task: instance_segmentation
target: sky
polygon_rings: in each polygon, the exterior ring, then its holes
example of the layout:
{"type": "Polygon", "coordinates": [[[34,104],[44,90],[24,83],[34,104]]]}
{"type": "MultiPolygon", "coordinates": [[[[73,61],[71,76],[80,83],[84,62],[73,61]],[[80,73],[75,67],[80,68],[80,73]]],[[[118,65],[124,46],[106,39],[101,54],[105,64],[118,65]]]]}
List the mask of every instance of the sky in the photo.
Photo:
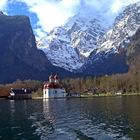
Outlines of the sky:
{"type": "Polygon", "coordinates": [[[123,8],[128,5],[135,2],[140,1],[140,0],[0,0],[0,9],[4,12],[9,15],[26,15],[30,17],[31,24],[35,33],[36,37],[38,39],[46,35],[46,33],[50,31],[55,27],[60,26],[65,24],[69,17],[71,17],[78,13],[80,12],[78,11],[83,11],[88,14],[93,12],[93,15],[97,13],[101,13],[109,22],[113,21],[108,19],[114,19],[117,14],[122,11],[123,8]]]}

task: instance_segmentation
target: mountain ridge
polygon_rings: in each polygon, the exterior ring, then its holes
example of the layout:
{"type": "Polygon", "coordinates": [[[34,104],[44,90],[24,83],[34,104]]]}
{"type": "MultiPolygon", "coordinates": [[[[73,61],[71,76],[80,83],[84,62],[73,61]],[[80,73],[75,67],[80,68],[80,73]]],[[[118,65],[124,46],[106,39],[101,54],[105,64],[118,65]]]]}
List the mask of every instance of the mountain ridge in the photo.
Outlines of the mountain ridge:
{"type": "MultiPolygon", "coordinates": [[[[108,66],[107,70],[108,69],[113,69],[102,73],[110,74],[114,72],[118,73],[122,73],[127,71],[128,67],[125,61],[125,55],[121,52],[125,52],[131,40],[131,38],[136,32],[140,26],[140,13],[140,2],[137,2],[126,7],[116,18],[111,28],[109,27],[103,27],[104,24],[101,21],[102,17],[96,18],[88,14],[85,19],[85,15],[76,15],[70,18],[67,23],[63,26],[56,28],[49,33],[48,37],[48,41],[46,44],[41,42],[43,47],[41,48],[45,53],[49,60],[52,64],[70,71],[78,73],[83,71],[84,73],[90,69],[91,73],[99,74],[94,66],[95,64],[102,65],[104,60],[109,62],[110,58],[110,65],[112,64],[111,59],[115,61],[117,55],[118,59],[123,58],[119,61],[116,60],[116,65],[108,66]],[[122,70],[117,68],[120,64],[122,66],[122,70]],[[64,57],[58,56],[59,54],[63,54],[64,57]],[[53,49],[55,49],[55,53],[52,52],[53,49]],[[65,48],[66,45],[66,49],[60,49],[65,48]],[[70,52],[66,50],[71,50],[70,52]],[[70,57],[65,57],[65,55],[70,57]],[[123,67],[121,63],[125,66],[123,67]]],[[[100,67],[97,69],[101,69],[101,65],[100,67]]]]}
{"type": "Polygon", "coordinates": [[[7,16],[0,13],[0,78],[1,76],[0,83],[12,82],[18,79],[22,80],[27,79],[46,80],[50,73],[55,73],[60,74],[61,77],[90,76],[94,76],[109,75],[117,73],[126,73],[133,64],[130,58],[134,58],[135,53],[138,57],[140,56],[132,51],[139,53],[140,50],[135,46],[139,46],[139,41],[138,39],[140,27],[140,2],[129,6],[116,18],[114,23],[112,27],[108,31],[99,20],[94,17],[87,17],[86,20],[78,15],[70,19],[65,26],[58,27],[52,30],[47,37],[37,43],[41,45],[37,49],[35,37],[31,27],[29,18],[25,16],[7,16]]]}
{"type": "Polygon", "coordinates": [[[52,64],[70,71],[74,71],[82,66],[87,58],[93,50],[97,48],[97,41],[101,34],[104,34],[106,29],[100,25],[100,21],[99,20],[95,18],[91,18],[91,16],[85,18],[78,15],[73,16],[75,17],[70,18],[66,24],[62,27],[58,27],[52,30],[47,37],[43,41],[39,42],[40,46],[38,47],[46,53],[46,55],[52,64]],[[60,56],[61,52],[64,55],[60,56]]]}

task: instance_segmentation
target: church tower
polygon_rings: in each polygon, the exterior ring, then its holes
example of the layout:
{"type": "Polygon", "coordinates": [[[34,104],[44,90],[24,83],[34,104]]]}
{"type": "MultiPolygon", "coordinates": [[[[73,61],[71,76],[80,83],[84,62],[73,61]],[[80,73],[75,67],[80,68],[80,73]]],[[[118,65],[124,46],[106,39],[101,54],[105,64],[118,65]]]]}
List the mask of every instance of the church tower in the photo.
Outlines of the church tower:
{"type": "Polygon", "coordinates": [[[61,87],[59,83],[59,79],[58,75],[52,76],[54,75],[50,75],[49,77],[49,81],[48,82],[44,84],[43,91],[43,99],[50,98],[59,98],[66,97],[66,93],[64,88],[61,87]]]}

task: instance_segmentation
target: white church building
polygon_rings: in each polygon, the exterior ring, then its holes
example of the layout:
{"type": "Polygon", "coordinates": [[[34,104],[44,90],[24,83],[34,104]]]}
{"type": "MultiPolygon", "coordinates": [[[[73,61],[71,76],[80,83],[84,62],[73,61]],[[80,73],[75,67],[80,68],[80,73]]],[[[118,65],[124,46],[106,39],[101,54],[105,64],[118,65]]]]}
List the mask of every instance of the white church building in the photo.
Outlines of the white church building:
{"type": "Polygon", "coordinates": [[[65,89],[61,87],[59,83],[59,79],[58,75],[52,76],[54,75],[50,75],[49,77],[49,81],[48,82],[44,84],[43,91],[43,99],[52,98],[59,98],[66,97],[66,93],[65,89]]]}

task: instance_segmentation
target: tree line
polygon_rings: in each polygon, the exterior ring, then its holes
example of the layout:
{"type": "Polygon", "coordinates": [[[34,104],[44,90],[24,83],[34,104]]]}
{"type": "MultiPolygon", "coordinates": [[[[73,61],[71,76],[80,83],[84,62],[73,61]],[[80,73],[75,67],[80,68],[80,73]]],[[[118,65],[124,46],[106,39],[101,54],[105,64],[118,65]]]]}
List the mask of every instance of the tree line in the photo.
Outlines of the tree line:
{"type": "MultiPolygon", "coordinates": [[[[130,67],[128,73],[124,74],[120,74],[108,75],[97,77],[93,77],[75,78],[70,78],[62,79],[61,81],[61,85],[65,88],[68,93],[76,93],[85,94],[90,93],[94,94],[108,93],[112,93],[112,94],[117,92],[120,91],[124,93],[140,93],[140,55],[135,55],[135,57],[132,57],[129,61],[130,67]]],[[[20,81],[22,80],[18,80],[13,83],[4,85],[0,85],[0,96],[8,96],[11,88],[23,88],[32,89],[32,91],[38,93],[42,94],[43,84],[43,82],[41,81],[29,80],[20,81]]]]}

